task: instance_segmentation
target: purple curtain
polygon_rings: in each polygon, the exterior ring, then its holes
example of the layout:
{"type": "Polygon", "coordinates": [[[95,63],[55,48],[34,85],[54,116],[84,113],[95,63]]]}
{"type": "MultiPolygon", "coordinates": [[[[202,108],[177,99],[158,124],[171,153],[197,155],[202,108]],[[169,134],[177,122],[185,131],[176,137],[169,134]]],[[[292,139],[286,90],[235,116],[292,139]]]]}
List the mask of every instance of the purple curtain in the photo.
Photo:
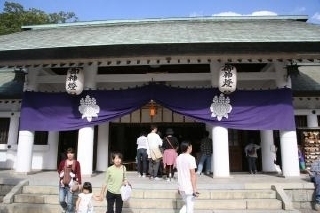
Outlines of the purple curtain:
{"type": "Polygon", "coordinates": [[[205,122],[213,125],[222,126],[227,128],[249,130],[295,130],[295,125],[293,108],[292,103],[292,90],[287,88],[271,90],[242,91],[238,90],[231,94],[224,97],[229,97],[232,109],[227,115],[219,120],[211,115],[210,107],[215,96],[219,98],[220,93],[218,89],[214,88],[209,88],[195,89],[170,87],[158,84],[151,84],[146,86],[123,90],[85,91],[76,97],[65,93],[24,92],[22,103],[21,115],[20,130],[43,131],[58,131],[75,130],[83,127],[96,125],[100,123],[107,122],[130,113],[138,109],[147,103],[152,99],[159,104],[175,112],[195,118],[200,122],[205,122]],[[79,106],[88,110],[89,114],[79,112],[79,106]],[[91,107],[87,108],[81,105],[81,100],[91,107]],[[91,117],[90,122],[87,117],[91,117]],[[85,101],[88,96],[87,103],[85,101]]]}

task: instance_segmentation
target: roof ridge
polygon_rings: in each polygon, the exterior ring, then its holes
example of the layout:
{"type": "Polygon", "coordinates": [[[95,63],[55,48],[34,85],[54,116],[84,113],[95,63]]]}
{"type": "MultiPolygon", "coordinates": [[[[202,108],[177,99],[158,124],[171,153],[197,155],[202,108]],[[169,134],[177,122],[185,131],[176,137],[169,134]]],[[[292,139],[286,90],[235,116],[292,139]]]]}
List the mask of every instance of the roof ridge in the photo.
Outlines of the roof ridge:
{"type": "Polygon", "coordinates": [[[76,22],[69,23],[51,24],[36,25],[22,26],[22,30],[32,30],[41,29],[56,28],[63,27],[84,26],[102,25],[111,24],[109,25],[116,24],[131,24],[138,23],[136,24],[147,23],[167,22],[176,21],[226,21],[249,20],[289,20],[302,21],[306,22],[308,19],[308,15],[277,15],[255,16],[251,16],[207,16],[187,17],[183,17],[161,18],[157,18],[135,19],[111,20],[103,20],[76,22]]]}

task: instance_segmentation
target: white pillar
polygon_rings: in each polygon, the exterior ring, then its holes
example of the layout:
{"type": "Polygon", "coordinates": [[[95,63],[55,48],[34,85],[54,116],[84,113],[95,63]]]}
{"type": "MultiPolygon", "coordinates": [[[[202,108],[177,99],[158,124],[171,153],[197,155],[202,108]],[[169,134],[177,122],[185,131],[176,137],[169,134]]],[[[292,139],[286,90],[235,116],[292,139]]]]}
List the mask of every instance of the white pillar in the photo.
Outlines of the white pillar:
{"type": "Polygon", "coordinates": [[[9,131],[8,136],[8,145],[16,145],[17,143],[18,136],[19,124],[19,114],[17,113],[12,113],[10,119],[9,131]]]}
{"type": "Polygon", "coordinates": [[[271,130],[262,130],[261,132],[260,130],[261,142],[261,147],[262,171],[265,172],[276,172],[274,161],[275,159],[275,149],[273,135],[273,131],[271,130]]]}
{"type": "Polygon", "coordinates": [[[41,69],[42,68],[29,68],[26,77],[24,88],[24,90],[33,91],[37,91],[38,87],[37,77],[41,69]]]}
{"type": "MultiPolygon", "coordinates": [[[[211,169],[213,173],[213,177],[229,177],[230,173],[229,164],[229,154],[228,135],[228,131],[226,128],[217,126],[212,127],[211,125],[207,125],[207,127],[212,128],[212,136],[213,152],[212,156],[211,169]]],[[[219,85],[219,72],[221,67],[221,63],[217,62],[212,62],[211,64],[210,62],[211,80],[211,86],[214,87],[218,87],[219,85]]]]}
{"type": "Polygon", "coordinates": [[[45,158],[44,161],[43,169],[54,170],[58,169],[57,168],[57,160],[58,152],[59,136],[59,132],[57,131],[49,131],[48,134],[48,144],[49,148],[45,158]]]}
{"type": "Polygon", "coordinates": [[[86,65],[83,67],[84,73],[84,90],[96,89],[96,83],[95,79],[98,69],[97,63],[95,62],[90,65],[86,65]]]}
{"type": "MultiPolygon", "coordinates": [[[[296,131],[280,131],[280,140],[281,152],[282,168],[283,176],[287,177],[300,176],[298,153],[297,138],[296,131]]],[[[287,76],[286,64],[285,63],[275,62],[275,69],[277,77],[276,81],[276,85],[280,88],[286,87],[291,88],[292,84],[290,76],[287,76]]]]}
{"type": "Polygon", "coordinates": [[[281,147],[282,165],[283,176],[288,177],[300,176],[299,162],[298,157],[298,151],[297,140],[296,131],[280,131],[280,143],[281,147]]]}
{"type": "Polygon", "coordinates": [[[311,113],[313,114],[308,114],[307,117],[307,126],[310,127],[316,127],[320,126],[318,124],[317,114],[315,114],[311,113]]]}
{"type": "Polygon", "coordinates": [[[229,156],[228,135],[228,131],[226,128],[218,126],[214,126],[212,129],[213,150],[213,167],[212,165],[213,171],[213,177],[229,177],[230,175],[229,162],[229,156]]]}
{"type": "Polygon", "coordinates": [[[96,170],[99,171],[106,171],[107,167],[108,167],[109,157],[109,151],[108,153],[109,147],[109,122],[107,122],[98,126],[98,133],[97,152],[97,159],[96,170]]]}
{"type": "Polygon", "coordinates": [[[219,72],[221,67],[221,63],[216,62],[212,62],[213,63],[210,63],[211,79],[211,86],[214,87],[218,87],[219,85],[219,72]]]}
{"type": "MultiPolygon", "coordinates": [[[[26,173],[31,171],[32,167],[33,143],[34,145],[34,132],[32,131],[19,131],[19,140],[17,152],[17,157],[16,172],[21,172],[26,173]]],[[[28,69],[28,73],[26,76],[26,81],[24,87],[24,91],[26,90],[37,91],[38,86],[37,79],[38,74],[41,69],[42,68],[30,68],[28,69]]]]}
{"type": "Polygon", "coordinates": [[[93,145],[94,131],[94,127],[84,127],[79,130],[78,141],[78,145],[77,160],[79,160],[81,167],[81,171],[82,175],[89,176],[92,174],[93,154],[93,145]]]}
{"type": "Polygon", "coordinates": [[[21,173],[27,173],[31,171],[32,167],[32,160],[34,136],[34,132],[28,131],[19,131],[19,137],[18,148],[17,157],[16,172],[21,173]]]}
{"type": "MultiPolygon", "coordinates": [[[[86,127],[79,129],[78,138],[78,149],[77,158],[79,161],[81,165],[81,171],[82,175],[88,175],[88,176],[92,175],[93,156],[94,134],[94,127],[89,126],[91,127],[86,127]]],[[[96,87],[96,83],[95,79],[98,69],[97,63],[96,62],[89,65],[85,65],[84,68],[84,90],[88,90],[97,88],[96,87]]]]}
{"type": "Polygon", "coordinates": [[[19,123],[19,114],[17,113],[12,113],[10,118],[10,122],[8,135],[7,150],[6,159],[7,157],[6,168],[12,169],[15,167],[16,151],[16,146],[18,141],[19,123]]]}
{"type": "Polygon", "coordinates": [[[275,62],[274,65],[275,66],[276,82],[275,82],[278,88],[290,87],[291,89],[291,80],[290,76],[287,76],[286,64],[282,62],[275,62]]]}

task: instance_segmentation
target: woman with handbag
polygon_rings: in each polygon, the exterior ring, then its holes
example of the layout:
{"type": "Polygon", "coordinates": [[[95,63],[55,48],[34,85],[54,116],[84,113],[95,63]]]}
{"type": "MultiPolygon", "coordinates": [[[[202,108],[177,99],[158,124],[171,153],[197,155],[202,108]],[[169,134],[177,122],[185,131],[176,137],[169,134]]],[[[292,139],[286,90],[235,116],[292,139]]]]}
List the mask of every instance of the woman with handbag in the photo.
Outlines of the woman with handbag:
{"type": "Polygon", "coordinates": [[[162,140],[158,134],[157,133],[157,126],[153,125],[151,125],[151,131],[147,136],[147,151],[149,162],[149,168],[150,180],[161,180],[161,179],[157,177],[158,172],[160,164],[160,161],[162,157],[162,155],[159,147],[163,146],[162,145],[162,140]]]}
{"type": "Polygon", "coordinates": [[[171,181],[171,180],[174,176],[175,160],[176,162],[177,155],[178,157],[177,150],[179,145],[178,140],[177,138],[173,136],[174,133],[172,129],[170,128],[169,127],[166,131],[166,136],[163,140],[162,148],[164,149],[163,158],[163,164],[164,172],[166,173],[167,177],[167,181],[171,181]]]}
{"type": "Polygon", "coordinates": [[[75,153],[74,149],[72,148],[68,148],[66,152],[67,158],[67,159],[61,161],[58,168],[59,180],[59,203],[63,210],[63,212],[69,213],[74,212],[74,207],[75,205],[73,195],[74,197],[74,189],[72,189],[73,186],[69,184],[71,183],[81,185],[81,172],[80,165],[79,161],[78,161],[74,159],[75,153]]]}

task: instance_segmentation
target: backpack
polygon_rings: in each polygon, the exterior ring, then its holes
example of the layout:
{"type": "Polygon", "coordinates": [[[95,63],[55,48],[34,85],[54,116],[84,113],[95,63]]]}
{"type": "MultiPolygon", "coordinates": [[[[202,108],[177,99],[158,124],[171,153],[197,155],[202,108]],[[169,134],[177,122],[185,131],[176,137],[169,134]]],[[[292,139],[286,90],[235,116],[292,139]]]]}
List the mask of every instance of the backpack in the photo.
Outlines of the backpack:
{"type": "Polygon", "coordinates": [[[70,175],[70,172],[73,172],[74,174],[75,168],[75,162],[74,160],[72,166],[67,166],[67,161],[65,161],[64,171],[64,175],[62,179],[63,184],[68,185],[70,182],[72,178],[70,175]]]}
{"type": "Polygon", "coordinates": [[[248,154],[250,155],[254,155],[256,152],[256,147],[254,146],[252,146],[252,148],[248,150],[248,154]]]}

